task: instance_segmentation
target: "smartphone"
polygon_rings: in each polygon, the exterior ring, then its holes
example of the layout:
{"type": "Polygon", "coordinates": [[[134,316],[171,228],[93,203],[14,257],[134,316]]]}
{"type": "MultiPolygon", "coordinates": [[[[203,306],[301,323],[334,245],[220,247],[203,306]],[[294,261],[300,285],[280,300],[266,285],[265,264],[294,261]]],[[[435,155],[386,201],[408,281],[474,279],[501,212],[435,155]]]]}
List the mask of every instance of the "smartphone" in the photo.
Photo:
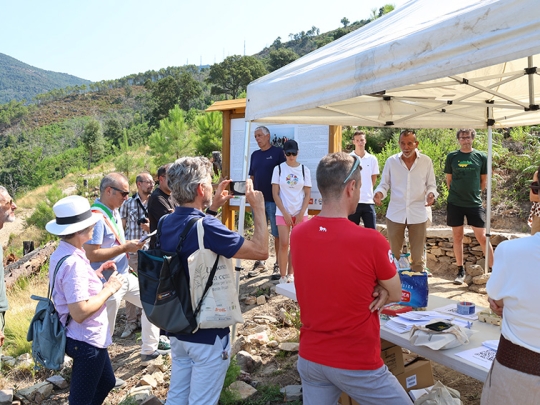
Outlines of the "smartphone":
{"type": "Polygon", "coordinates": [[[434,331],[439,332],[446,330],[452,327],[454,325],[444,322],[436,322],[434,323],[425,325],[426,328],[434,331]]]}
{"type": "Polygon", "coordinates": [[[104,269],[102,272],[102,274],[106,281],[108,281],[110,277],[116,270],[114,269],[104,269]]]}
{"type": "Polygon", "coordinates": [[[232,195],[245,195],[246,191],[246,181],[231,181],[230,185],[230,189],[232,193],[232,195]]]}

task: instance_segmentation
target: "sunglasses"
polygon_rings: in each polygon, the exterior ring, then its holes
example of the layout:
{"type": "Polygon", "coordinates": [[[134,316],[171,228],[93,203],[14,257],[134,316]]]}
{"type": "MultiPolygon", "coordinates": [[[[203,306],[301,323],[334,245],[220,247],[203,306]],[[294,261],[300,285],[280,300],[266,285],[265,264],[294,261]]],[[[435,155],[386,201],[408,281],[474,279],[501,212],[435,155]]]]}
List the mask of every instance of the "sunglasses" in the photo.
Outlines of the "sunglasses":
{"type": "Polygon", "coordinates": [[[113,186],[111,186],[109,187],[115,190],[121,194],[123,198],[124,197],[125,197],[129,195],[129,191],[124,191],[113,186]]]}
{"type": "Polygon", "coordinates": [[[343,182],[343,184],[347,183],[349,179],[350,179],[352,175],[355,171],[360,165],[360,160],[356,158],[355,157],[355,161],[351,169],[351,170],[343,182]]]}
{"type": "Polygon", "coordinates": [[[285,155],[288,156],[297,156],[298,152],[286,152],[285,155]]]}

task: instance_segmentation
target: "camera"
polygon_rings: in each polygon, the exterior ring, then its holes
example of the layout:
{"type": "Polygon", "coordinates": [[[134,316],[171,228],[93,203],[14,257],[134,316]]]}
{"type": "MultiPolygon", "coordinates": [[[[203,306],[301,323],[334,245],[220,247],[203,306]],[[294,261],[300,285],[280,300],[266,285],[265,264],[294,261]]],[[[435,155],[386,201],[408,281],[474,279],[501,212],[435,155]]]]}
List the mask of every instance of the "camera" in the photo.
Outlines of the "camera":
{"type": "Polygon", "coordinates": [[[148,222],[148,219],[146,217],[142,217],[137,220],[137,225],[140,225],[148,222]]]}

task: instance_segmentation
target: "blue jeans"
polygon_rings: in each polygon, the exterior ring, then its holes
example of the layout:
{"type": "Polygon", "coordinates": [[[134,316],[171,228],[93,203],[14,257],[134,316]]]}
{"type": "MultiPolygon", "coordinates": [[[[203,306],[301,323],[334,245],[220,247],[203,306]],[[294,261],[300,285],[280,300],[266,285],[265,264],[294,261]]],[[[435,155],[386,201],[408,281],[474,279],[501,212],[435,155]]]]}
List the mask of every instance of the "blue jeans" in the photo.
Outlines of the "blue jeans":
{"type": "Polygon", "coordinates": [[[336,405],[341,392],[345,392],[356,401],[363,405],[411,405],[411,399],[399,383],[395,376],[390,373],[386,365],[376,370],[352,370],[329,367],[298,357],[297,368],[302,379],[303,405],[336,405]]]}
{"type": "Polygon", "coordinates": [[[348,216],[348,219],[355,223],[359,225],[361,218],[365,228],[369,228],[376,229],[376,213],[374,208],[374,204],[358,203],[355,213],[348,216]]]}
{"type": "Polygon", "coordinates": [[[217,335],[214,345],[181,341],[174,337],[170,338],[172,362],[170,385],[167,397],[166,405],[217,405],[230,361],[229,356],[230,352],[229,335],[221,339],[217,335]],[[223,357],[223,353],[228,354],[223,357]]]}
{"type": "Polygon", "coordinates": [[[276,218],[276,204],[273,202],[265,202],[265,211],[267,222],[269,221],[271,226],[271,234],[275,237],[279,237],[278,228],[277,229],[276,218]]]}
{"type": "Polygon", "coordinates": [[[108,352],[106,348],[98,348],[84,342],[72,339],[68,337],[66,343],[66,354],[73,359],[73,364],[71,378],[69,400],[69,405],[101,405],[104,401],[110,391],[114,388],[116,380],[112,368],[108,352]]]}

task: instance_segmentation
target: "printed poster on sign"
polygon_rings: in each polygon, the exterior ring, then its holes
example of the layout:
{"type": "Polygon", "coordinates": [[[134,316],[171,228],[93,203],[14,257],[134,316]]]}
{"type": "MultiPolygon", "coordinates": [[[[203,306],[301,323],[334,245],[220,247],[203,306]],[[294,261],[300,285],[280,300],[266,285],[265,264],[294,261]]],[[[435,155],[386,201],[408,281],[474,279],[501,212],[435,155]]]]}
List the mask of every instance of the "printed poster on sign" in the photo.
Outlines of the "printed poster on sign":
{"type": "MultiPolygon", "coordinates": [[[[245,161],[247,160],[249,170],[249,160],[253,152],[259,148],[253,134],[258,126],[265,126],[269,129],[271,136],[271,145],[278,147],[282,147],[285,142],[292,139],[298,143],[299,149],[298,162],[310,169],[312,182],[311,195],[309,209],[320,210],[322,206],[321,196],[317,186],[316,177],[316,169],[319,162],[328,152],[329,138],[329,126],[321,125],[300,125],[290,124],[282,125],[259,123],[252,123],[250,130],[248,155],[245,157],[244,150],[245,134],[246,122],[242,119],[231,119],[230,170],[230,178],[234,181],[241,181],[247,179],[242,174],[245,161]]],[[[235,197],[229,202],[233,206],[239,206],[240,202],[240,197],[235,197]]]]}

